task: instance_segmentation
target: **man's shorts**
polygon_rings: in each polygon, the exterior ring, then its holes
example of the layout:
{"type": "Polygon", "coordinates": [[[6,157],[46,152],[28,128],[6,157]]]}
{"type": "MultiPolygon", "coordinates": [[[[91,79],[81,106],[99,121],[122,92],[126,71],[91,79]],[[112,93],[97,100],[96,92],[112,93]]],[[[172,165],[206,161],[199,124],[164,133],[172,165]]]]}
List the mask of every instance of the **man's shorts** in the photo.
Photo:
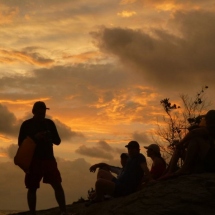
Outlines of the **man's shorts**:
{"type": "Polygon", "coordinates": [[[57,183],[61,183],[62,181],[60,173],[57,167],[57,163],[55,159],[49,160],[45,160],[33,159],[31,165],[29,173],[26,173],[25,180],[25,182],[26,188],[31,189],[36,189],[40,187],[40,182],[43,177],[43,183],[53,184],[57,183]]]}

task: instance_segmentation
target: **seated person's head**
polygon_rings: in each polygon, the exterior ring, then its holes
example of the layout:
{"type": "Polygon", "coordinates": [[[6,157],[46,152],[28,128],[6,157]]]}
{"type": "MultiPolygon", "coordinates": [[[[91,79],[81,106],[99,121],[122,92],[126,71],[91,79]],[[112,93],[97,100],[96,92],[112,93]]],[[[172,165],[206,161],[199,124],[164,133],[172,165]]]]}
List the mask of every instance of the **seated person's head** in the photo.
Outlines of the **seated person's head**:
{"type": "Polygon", "coordinates": [[[46,110],[48,109],[43,101],[38,101],[36,102],[35,102],[33,106],[32,111],[33,114],[35,119],[39,120],[43,120],[44,119],[46,114],[46,110]]]}
{"type": "Polygon", "coordinates": [[[125,146],[128,150],[128,152],[129,156],[133,156],[139,153],[140,149],[139,143],[136,141],[131,141],[125,146]]]}
{"type": "Polygon", "coordinates": [[[127,153],[123,153],[121,155],[120,154],[121,164],[123,168],[126,164],[129,157],[127,153]]]}
{"type": "Polygon", "coordinates": [[[158,157],[156,156],[160,157],[161,156],[160,151],[160,147],[156,144],[152,144],[148,146],[144,146],[145,149],[147,149],[147,156],[150,157],[158,157]]]}

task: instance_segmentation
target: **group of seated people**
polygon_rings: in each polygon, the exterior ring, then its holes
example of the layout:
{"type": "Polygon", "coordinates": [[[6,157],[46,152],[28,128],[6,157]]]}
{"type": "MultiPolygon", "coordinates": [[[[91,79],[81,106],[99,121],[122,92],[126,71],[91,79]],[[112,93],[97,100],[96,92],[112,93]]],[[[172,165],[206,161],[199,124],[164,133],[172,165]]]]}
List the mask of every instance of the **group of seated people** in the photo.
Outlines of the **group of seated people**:
{"type": "Polygon", "coordinates": [[[92,199],[85,205],[88,206],[94,203],[103,201],[106,194],[115,197],[125,196],[132,193],[140,189],[148,183],[170,178],[171,177],[186,174],[208,172],[215,172],[215,148],[214,144],[215,136],[215,110],[209,110],[202,120],[205,120],[205,125],[189,130],[188,134],[176,145],[174,152],[167,168],[165,160],[161,157],[160,148],[157,144],[153,144],[144,147],[147,151],[147,156],[151,158],[152,162],[151,170],[148,168],[145,156],[140,153],[140,144],[136,141],[131,141],[125,146],[129,153],[122,153],[120,157],[122,167],[115,167],[105,163],[96,164],[90,167],[90,171],[94,173],[98,167],[97,179],[95,185],[95,192],[90,198],[92,199]],[[178,160],[183,157],[183,165],[179,169],[177,168],[178,160]],[[116,177],[111,173],[116,173],[116,177]]]}

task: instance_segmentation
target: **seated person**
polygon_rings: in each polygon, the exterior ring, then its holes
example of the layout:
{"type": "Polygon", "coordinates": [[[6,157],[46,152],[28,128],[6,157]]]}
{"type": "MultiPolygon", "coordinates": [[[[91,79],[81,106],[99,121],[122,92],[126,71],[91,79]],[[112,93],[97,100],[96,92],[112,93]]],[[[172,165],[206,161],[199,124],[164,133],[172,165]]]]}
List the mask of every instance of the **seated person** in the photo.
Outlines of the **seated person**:
{"type": "MultiPolygon", "coordinates": [[[[215,136],[215,110],[209,110],[205,116],[205,120],[206,126],[199,126],[199,127],[189,131],[189,132],[177,145],[170,162],[169,167],[166,174],[159,179],[163,179],[176,175],[186,174],[193,173],[198,173],[206,171],[212,171],[213,166],[207,162],[209,153],[213,147],[215,136]],[[176,169],[178,160],[181,154],[181,151],[185,151],[184,162],[182,166],[179,170],[175,171],[176,169]],[[211,167],[207,166],[210,165],[211,167]]],[[[214,156],[215,158],[215,153],[214,156]]]]}
{"type": "Polygon", "coordinates": [[[117,197],[127,195],[132,193],[136,191],[138,186],[141,182],[143,176],[145,173],[147,180],[152,180],[149,170],[147,166],[146,159],[143,154],[140,153],[140,150],[139,143],[135,141],[131,141],[125,146],[128,150],[129,158],[123,172],[117,179],[113,177],[110,181],[110,179],[98,178],[95,184],[95,195],[94,199],[90,202],[85,205],[88,206],[93,203],[103,201],[103,198],[105,194],[111,195],[115,197],[117,197]]]}
{"type": "Polygon", "coordinates": [[[160,147],[156,144],[152,144],[143,148],[147,149],[147,156],[151,158],[152,160],[152,164],[150,172],[153,179],[155,180],[162,176],[166,169],[166,163],[164,159],[162,157],[160,151],[160,147]]]}
{"type": "Polygon", "coordinates": [[[120,156],[120,160],[122,167],[111,166],[111,165],[104,163],[100,163],[92,165],[89,170],[91,171],[89,172],[95,172],[98,167],[99,169],[99,170],[97,174],[97,179],[99,178],[103,178],[108,179],[112,178],[112,174],[110,173],[115,173],[117,175],[117,179],[123,171],[128,159],[128,154],[126,153],[122,153],[120,156]]]}

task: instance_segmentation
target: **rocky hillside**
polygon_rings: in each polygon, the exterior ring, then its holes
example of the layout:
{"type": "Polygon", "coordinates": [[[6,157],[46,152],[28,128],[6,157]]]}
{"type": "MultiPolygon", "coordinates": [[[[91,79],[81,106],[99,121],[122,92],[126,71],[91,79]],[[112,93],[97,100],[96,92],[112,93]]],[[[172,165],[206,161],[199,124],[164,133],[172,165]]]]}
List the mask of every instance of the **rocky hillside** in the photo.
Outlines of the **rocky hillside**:
{"type": "MultiPolygon", "coordinates": [[[[76,212],[80,215],[215,215],[215,174],[196,174],[194,175],[181,176],[176,178],[170,179],[149,185],[142,190],[131,195],[124,197],[108,200],[101,203],[94,204],[89,207],[85,207],[84,203],[75,203],[67,206],[69,212],[76,212]]],[[[46,210],[38,211],[38,215],[59,215],[59,209],[55,208],[46,210]]],[[[27,211],[22,213],[15,213],[18,215],[28,215],[27,211]]]]}

